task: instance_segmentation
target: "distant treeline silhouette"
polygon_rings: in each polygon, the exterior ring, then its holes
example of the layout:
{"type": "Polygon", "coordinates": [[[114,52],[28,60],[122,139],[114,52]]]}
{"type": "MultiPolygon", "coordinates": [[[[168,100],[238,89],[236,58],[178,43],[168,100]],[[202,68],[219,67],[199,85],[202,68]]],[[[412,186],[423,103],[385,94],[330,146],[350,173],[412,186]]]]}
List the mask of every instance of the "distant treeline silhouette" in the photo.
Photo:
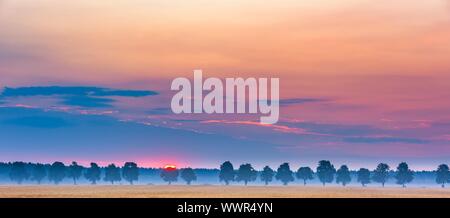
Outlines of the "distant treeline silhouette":
{"type": "MultiPolygon", "coordinates": [[[[75,186],[82,177],[94,185],[101,181],[113,184],[123,180],[131,185],[140,179],[140,169],[135,162],[127,162],[121,167],[111,164],[105,167],[101,167],[95,163],[91,163],[89,167],[85,167],[73,162],[67,166],[60,162],[55,162],[51,164],[16,162],[10,163],[0,163],[0,171],[8,170],[9,179],[19,184],[27,180],[35,181],[38,185],[45,179],[57,185],[67,178],[72,180],[75,186]]],[[[266,185],[270,184],[275,179],[279,181],[285,186],[296,179],[301,180],[305,186],[308,181],[317,178],[323,186],[335,182],[344,186],[349,185],[352,181],[351,172],[347,166],[343,165],[337,170],[330,161],[324,160],[319,162],[315,172],[309,167],[305,166],[300,167],[296,172],[292,171],[288,163],[281,164],[276,171],[266,166],[259,172],[254,169],[250,163],[242,164],[237,170],[229,160],[220,165],[218,176],[219,181],[228,185],[232,182],[242,182],[246,185],[250,182],[256,181],[258,176],[262,182],[266,185]]],[[[407,163],[403,162],[397,166],[395,171],[390,169],[390,166],[384,163],[380,163],[375,170],[371,171],[365,168],[361,168],[356,171],[356,182],[361,184],[363,187],[372,182],[381,184],[384,187],[387,181],[393,177],[398,184],[405,188],[408,183],[413,181],[415,172],[410,169],[407,163]]],[[[168,169],[160,169],[160,178],[169,184],[177,181],[180,176],[189,186],[192,182],[197,180],[196,170],[189,168],[177,169],[172,168],[168,169]]],[[[435,182],[443,187],[450,182],[450,171],[448,165],[442,163],[436,170],[431,172],[435,175],[435,182]]]]}

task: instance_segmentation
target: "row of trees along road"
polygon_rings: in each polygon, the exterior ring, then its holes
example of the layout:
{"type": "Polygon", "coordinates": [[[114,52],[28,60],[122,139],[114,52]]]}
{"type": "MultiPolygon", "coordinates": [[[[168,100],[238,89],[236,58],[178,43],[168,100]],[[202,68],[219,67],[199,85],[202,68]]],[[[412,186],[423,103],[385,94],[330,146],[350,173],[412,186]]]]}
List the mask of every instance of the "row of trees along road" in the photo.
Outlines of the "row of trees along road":
{"type": "MultiPolygon", "coordinates": [[[[292,171],[288,163],[281,164],[276,171],[267,166],[266,165],[260,173],[260,179],[267,185],[275,179],[280,181],[285,185],[295,180],[295,176],[298,180],[302,180],[304,185],[306,185],[308,180],[313,180],[315,175],[323,185],[323,186],[334,181],[345,186],[352,181],[351,173],[349,169],[346,165],[342,165],[337,171],[330,161],[323,160],[319,161],[315,174],[310,167],[301,167],[295,172],[292,171]]],[[[246,186],[248,182],[256,181],[257,173],[250,164],[242,164],[236,172],[233,167],[232,163],[228,161],[223,163],[220,167],[219,179],[227,185],[234,181],[238,182],[243,181],[246,186]]],[[[389,166],[384,163],[380,163],[372,173],[369,169],[362,168],[357,171],[357,182],[364,186],[372,182],[380,183],[383,187],[390,177],[391,171],[389,166]]],[[[403,162],[398,165],[394,175],[396,182],[404,187],[414,179],[414,172],[410,170],[408,164],[403,162]]],[[[438,165],[436,172],[436,182],[443,187],[450,182],[450,173],[449,168],[446,164],[438,165]]]]}
{"type": "MultiPolygon", "coordinates": [[[[288,163],[281,164],[276,171],[267,166],[264,167],[262,171],[258,172],[253,168],[251,164],[242,164],[238,169],[234,169],[232,163],[228,161],[224,162],[220,167],[219,172],[219,180],[227,185],[233,182],[242,182],[246,185],[250,182],[256,181],[259,173],[260,180],[267,185],[275,179],[286,185],[295,180],[295,178],[302,181],[305,186],[308,180],[312,180],[316,177],[324,186],[329,183],[335,182],[344,186],[352,182],[351,172],[347,166],[343,165],[336,170],[332,163],[326,160],[319,161],[315,172],[309,167],[301,167],[295,172],[291,170],[288,163]]],[[[66,166],[61,162],[55,162],[48,166],[40,163],[32,164],[32,169],[27,169],[27,164],[23,162],[14,162],[11,164],[9,176],[11,180],[20,184],[25,180],[31,179],[40,184],[46,176],[53,184],[59,184],[63,179],[67,177],[73,180],[73,184],[77,184],[77,182],[82,176],[94,185],[102,179],[102,169],[95,163],[91,163],[90,167],[86,168],[73,161],[71,165],[66,166]]],[[[392,171],[388,165],[384,163],[380,163],[374,171],[363,168],[359,169],[356,173],[356,181],[364,186],[372,182],[379,183],[384,187],[385,183],[393,176],[396,181],[396,183],[404,187],[414,179],[414,172],[410,170],[407,163],[403,162],[397,166],[396,171],[392,171]]],[[[136,163],[132,162],[127,162],[121,167],[111,164],[103,169],[103,181],[113,184],[119,182],[123,179],[131,184],[139,178],[139,169],[136,163]]],[[[180,176],[188,185],[197,180],[197,176],[194,169],[190,168],[185,168],[180,170],[173,168],[168,169],[163,169],[160,174],[161,179],[169,184],[176,182],[180,176]]],[[[435,172],[436,176],[435,181],[444,188],[446,183],[450,183],[450,171],[448,165],[440,164],[435,172]]]]}
{"type": "MultiPolygon", "coordinates": [[[[23,162],[16,162],[12,163],[9,175],[10,179],[20,184],[25,180],[30,179],[36,181],[39,185],[45,177],[49,177],[47,179],[55,184],[59,184],[63,179],[67,177],[73,180],[73,184],[77,185],[77,181],[83,176],[94,185],[101,180],[101,168],[95,163],[91,163],[89,168],[85,168],[75,162],[68,166],[66,166],[61,162],[55,162],[48,167],[43,164],[38,163],[33,165],[31,170],[26,169],[27,164],[23,162]]],[[[103,180],[112,184],[113,184],[122,180],[122,178],[133,185],[133,181],[137,181],[139,176],[139,170],[136,163],[130,162],[126,162],[122,168],[120,168],[113,164],[111,164],[104,168],[104,175],[103,180]]]]}

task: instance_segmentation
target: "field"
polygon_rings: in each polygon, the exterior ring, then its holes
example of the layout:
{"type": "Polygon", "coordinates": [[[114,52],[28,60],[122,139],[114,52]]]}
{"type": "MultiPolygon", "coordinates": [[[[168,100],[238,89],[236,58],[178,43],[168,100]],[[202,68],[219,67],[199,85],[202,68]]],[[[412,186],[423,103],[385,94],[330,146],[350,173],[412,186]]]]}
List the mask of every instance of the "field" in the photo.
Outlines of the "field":
{"type": "Polygon", "coordinates": [[[144,198],[169,198],[173,197],[204,198],[214,197],[225,198],[229,197],[236,198],[241,198],[245,197],[256,198],[317,198],[321,197],[330,198],[342,198],[346,197],[355,198],[438,198],[442,197],[446,198],[450,198],[450,188],[428,188],[410,187],[406,188],[388,187],[384,188],[366,187],[349,187],[291,186],[284,187],[278,186],[271,186],[267,187],[259,186],[250,186],[246,187],[240,186],[181,186],[173,185],[169,186],[165,185],[136,185],[132,186],[124,185],[108,186],[104,185],[92,186],[83,185],[77,186],[0,186],[0,198],[10,198],[14,197],[18,198],[35,197],[41,198],[54,197],[70,198],[74,197],[81,198],[89,198],[93,197],[106,198],[127,198],[131,197],[144,198]]]}

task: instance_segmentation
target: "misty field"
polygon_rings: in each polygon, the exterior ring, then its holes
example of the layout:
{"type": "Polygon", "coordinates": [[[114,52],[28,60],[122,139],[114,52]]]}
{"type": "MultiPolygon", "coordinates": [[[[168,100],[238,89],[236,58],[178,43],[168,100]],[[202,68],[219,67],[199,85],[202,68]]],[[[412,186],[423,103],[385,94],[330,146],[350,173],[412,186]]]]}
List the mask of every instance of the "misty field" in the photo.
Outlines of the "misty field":
{"type": "Polygon", "coordinates": [[[93,197],[106,198],[168,198],[175,197],[198,198],[207,198],[212,197],[225,198],[229,197],[236,198],[242,198],[246,197],[253,198],[318,198],[322,197],[329,198],[342,198],[346,197],[355,198],[437,198],[443,197],[450,198],[450,188],[422,188],[416,187],[400,188],[388,187],[384,188],[366,187],[349,187],[291,186],[284,187],[280,186],[250,186],[246,187],[240,186],[222,186],[194,185],[190,186],[166,185],[137,185],[133,186],[123,185],[109,186],[105,185],[91,186],[66,186],[63,185],[59,186],[0,186],[0,197],[5,198],[17,198],[36,197],[40,198],[55,197],[70,198],[74,197],[79,198],[89,198],[93,197]]]}

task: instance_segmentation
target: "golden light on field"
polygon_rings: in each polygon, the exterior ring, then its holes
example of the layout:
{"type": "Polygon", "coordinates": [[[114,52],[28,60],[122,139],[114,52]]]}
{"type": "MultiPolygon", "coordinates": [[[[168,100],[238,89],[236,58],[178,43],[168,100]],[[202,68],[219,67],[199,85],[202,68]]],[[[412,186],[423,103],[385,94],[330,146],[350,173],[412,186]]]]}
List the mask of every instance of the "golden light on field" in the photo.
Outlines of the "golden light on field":
{"type": "Polygon", "coordinates": [[[162,185],[140,185],[126,186],[128,185],[116,186],[99,185],[93,186],[86,185],[72,186],[63,185],[57,186],[42,185],[40,186],[0,186],[0,198],[11,197],[15,198],[20,197],[36,197],[41,198],[52,197],[71,198],[75,197],[92,198],[130,197],[145,198],[154,197],[165,198],[169,197],[188,198],[207,198],[211,197],[218,198],[276,198],[450,198],[450,189],[411,187],[406,188],[394,187],[364,187],[310,186],[249,186],[245,187],[241,186],[227,186],[205,185],[196,186],[162,185]]]}

